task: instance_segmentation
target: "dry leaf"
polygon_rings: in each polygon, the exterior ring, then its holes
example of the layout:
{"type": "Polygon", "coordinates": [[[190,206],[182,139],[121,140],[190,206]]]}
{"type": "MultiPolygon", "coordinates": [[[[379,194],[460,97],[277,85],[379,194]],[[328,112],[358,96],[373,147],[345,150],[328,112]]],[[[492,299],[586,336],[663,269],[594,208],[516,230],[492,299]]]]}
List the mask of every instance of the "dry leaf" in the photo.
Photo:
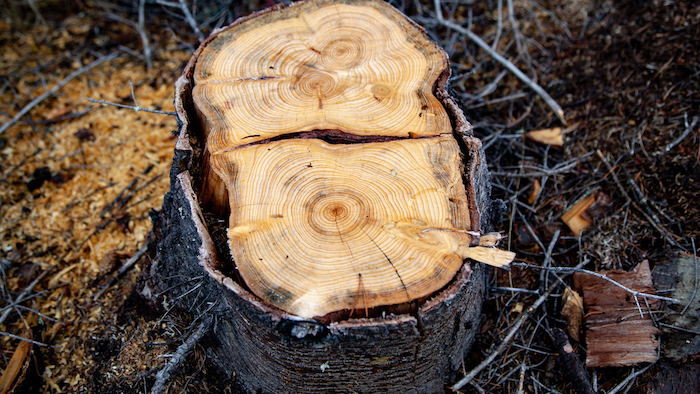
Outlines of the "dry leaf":
{"type": "Polygon", "coordinates": [[[563,137],[563,132],[560,126],[555,128],[548,129],[544,129],[533,131],[527,132],[525,135],[528,139],[544,144],[556,146],[562,146],[564,142],[563,137]]]}
{"type": "Polygon", "coordinates": [[[564,305],[560,314],[566,318],[567,324],[567,331],[570,337],[579,343],[579,335],[581,327],[583,314],[583,298],[575,291],[567,287],[565,290],[563,297],[564,305]]]}
{"type": "Polygon", "coordinates": [[[581,200],[562,215],[562,220],[572,231],[576,236],[580,235],[583,230],[591,224],[591,221],[584,214],[587,209],[595,202],[597,194],[593,194],[581,200]]]}

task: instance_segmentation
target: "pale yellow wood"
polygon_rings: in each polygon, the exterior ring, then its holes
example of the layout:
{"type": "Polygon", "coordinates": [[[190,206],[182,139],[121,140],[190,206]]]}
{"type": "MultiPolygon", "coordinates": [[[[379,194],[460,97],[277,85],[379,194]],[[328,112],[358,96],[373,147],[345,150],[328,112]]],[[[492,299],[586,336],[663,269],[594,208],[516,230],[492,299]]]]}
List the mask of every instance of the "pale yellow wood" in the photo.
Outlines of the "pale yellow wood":
{"type": "Polygon", "coordinates": [[[340,310],[406,303],[437,291],[452,279],[462,264],[462,257],[456,253],[459,245],[449,242],[423,242],[395,232],[396,224],[409,223],[422,228],[468,229],[469,217],[465,192],[460,173],[461,162],[458,145],[452,137],[433,138],[365,144],[333,145],[321,141],[293,139],[244,147],[213,157],[212,164],[229,187],[231,211],[229,235],[231,252],[242,278],[255,294],[277,307],[302,317],[313,317],[340,310]]]}
{"type": "Polygon", "coordinates": [[[447,55],[409,20],[382,1],[344,0],[311,0],[279,10],[268,12],[223,30],[204,47],[195,66],[193,96],[205,139],[203,197],[214,207],[224,207],[228,196],[230,251],[243,283],[261,299],[289,313],[308,319],[336,312],[404,304],[430,297],[451,282],[467,257],[500,267],[512,261],[513,254],[493,248],[500,236],[494,234],[483,237],[472,231],[466,190],[462,178],[462,158],[447,112],[434,93],[438,78],[447,78],[447,55]],[[331,144],[321,139],[333,136],[338,144],[331,144]]]}
{"type": "Polygon", "coordinates": [[[291,133],[321,129],[335,129],[357,135],[406,137],[434,136],[451,132],[450,121],[443,107],[433,94],[433,88],[439,75],[449,67],[443,51],[391,7],[381,2],[353,2],[349,4],[339,4],[326,1],[308,1],[243,23],[220,34],[205,47],[195,68],[193,96],[206,125],[209,152],[216,154],[236,146],[291,133]]]}

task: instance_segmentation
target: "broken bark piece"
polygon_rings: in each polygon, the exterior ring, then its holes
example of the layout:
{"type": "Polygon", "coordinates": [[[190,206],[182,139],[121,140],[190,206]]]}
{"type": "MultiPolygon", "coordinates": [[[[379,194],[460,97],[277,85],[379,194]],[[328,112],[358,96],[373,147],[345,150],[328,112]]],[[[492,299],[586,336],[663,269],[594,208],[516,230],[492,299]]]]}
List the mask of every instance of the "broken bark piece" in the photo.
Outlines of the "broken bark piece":
{"type": "Polygon", "coordinates": [[[535,201],[540,192],[541,188],[541,184],[539,180],[538,179],[534,179],[532,183],[532,189],[528,197],[528,204],[533,204],[535,201]]]}
{"type": "Polygon", "coordinates": [[[471,127],[444,87],[450,74],[446,56],[422,29],[383,1],[348,1],[311,0],[286,7],[280,5],[240,20],[212,35],[195,53],[177,84],[176,108],[181,125],[171,176],[171,191],[166,195],[162,212],[153,216],[157,257],[154,270],[160,290],[179,305],[198,314],[217,314],[208,355],[225,371],[234,375],[247,392],[439,392],[454,377],[465,351],[477,332],[485,282],[483,266],[463,260],[467,257],[495,265],[508,265],[514,254],[494,248],[500,236],[482,233],[490,228],[489,181],[480,141],[472,136],[471,127]],[[182,284],[197,282],[197,291],[182,284]]]}
{"type": "MultiPolygon", "coordinates": [[[[577,272],[574,276],[575,287],[582,290],[586,314],[584,321],[587,350],[586,366],[590,368],[616,366],[628,366],[646,362],[657,362],[659,341],[656,337],[659,333],[648,312],[644,300],[639,300],[644,316],[640,315],[639,309],[632,295],[621,288],[601,278],[577,272]]],[[[648,262],[645,260],[629,272],[617,270],[599,272],[615,281],[633,290],[650,294],[655,294],[648,262]]],[[[647,302],[653,311],[660,301],[656,299],[648,299],[647,302]]]]}

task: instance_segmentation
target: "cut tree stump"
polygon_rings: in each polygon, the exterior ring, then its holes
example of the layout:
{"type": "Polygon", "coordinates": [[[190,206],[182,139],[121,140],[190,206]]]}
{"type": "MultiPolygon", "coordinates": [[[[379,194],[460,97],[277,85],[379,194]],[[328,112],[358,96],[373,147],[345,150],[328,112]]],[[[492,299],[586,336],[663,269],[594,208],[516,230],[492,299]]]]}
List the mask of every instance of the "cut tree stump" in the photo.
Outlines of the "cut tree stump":
{"type": "Polygon", "coordinates": [[[156,258],[151,270],[160,290],[177,305],[200,317],[206,313],[216,319],[206,345],[208,355],[249,393],[298,393],[357,392],[440,393],[453,379],[479,327],[485,282],[485,268],[465,257],[501,267],[511,261],[514,255],[491,247],[499,237],[483,232],[491,230],[490,183],[481,145],[458,106],[445,90],[450,71],[446,54],[418,26],[385,2],[309,0],[258,12],[214,33],[195,53],[177,83],[176,106],[180,127],[171,174],[171,187],[161,211],[152,214],[156,258]]]}

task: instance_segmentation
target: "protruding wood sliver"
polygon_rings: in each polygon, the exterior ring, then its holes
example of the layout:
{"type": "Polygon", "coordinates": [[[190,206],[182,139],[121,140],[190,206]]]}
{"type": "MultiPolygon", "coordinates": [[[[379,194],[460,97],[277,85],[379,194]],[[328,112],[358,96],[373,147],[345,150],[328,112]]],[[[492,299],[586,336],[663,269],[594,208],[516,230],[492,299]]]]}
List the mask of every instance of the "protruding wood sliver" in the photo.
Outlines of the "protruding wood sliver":
{"type": "Polygon", "coordinates": [[[181,125],[171,176],[172,183],[161,213],[153,216],[158,255],[154,271],[167,298],[193,313],[218,315],[208,355],[224,371],[232,374],[246,392],[342,392],[437,393],[455,378],[465,352],[478,331],[485,284],[485,269],[467,258],[499,266],[512,260],[512,254],[493,248],[501,236],[491,233],[489,180],[480,140],[474,138],[461,110],[445,90],[450,71],[446,54],[425,34],[424,30],[385,2],[377,0],[310,0],[264,10],[215,32],[195,53],[177,84],[176,108],[181,125]],[[197,282],[197,290],[185,284],[197,282]]]}

